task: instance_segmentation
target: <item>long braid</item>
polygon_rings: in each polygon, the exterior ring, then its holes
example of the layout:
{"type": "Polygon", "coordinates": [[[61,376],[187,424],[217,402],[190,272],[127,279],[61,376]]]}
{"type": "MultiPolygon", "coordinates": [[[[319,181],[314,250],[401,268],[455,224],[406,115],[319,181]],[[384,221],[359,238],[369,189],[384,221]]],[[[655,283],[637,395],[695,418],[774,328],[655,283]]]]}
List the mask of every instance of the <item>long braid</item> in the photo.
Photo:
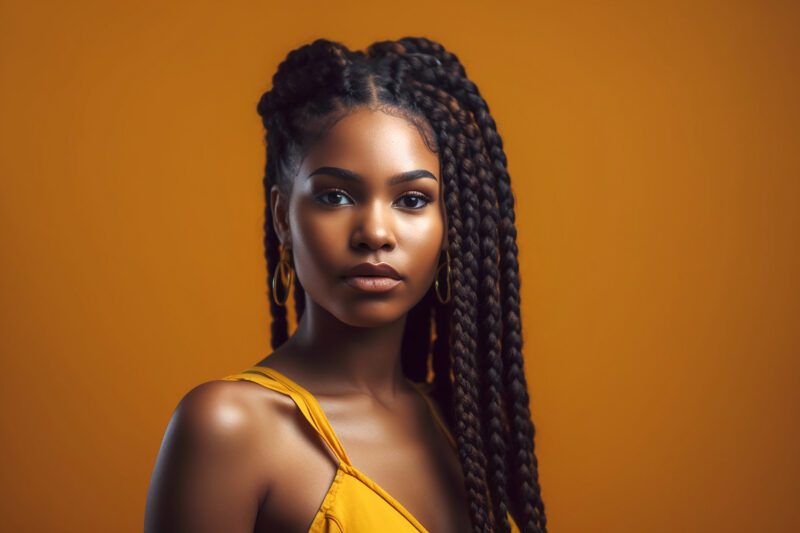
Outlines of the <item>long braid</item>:
{"type": "MultiPolygon", "coordinates": [[[[453,134],[456,130],[453,119],[446,107],[417,89],[412,88],[417,106],[421,109],[436,132],[441,144],[441,163],[446,205],[451,221],[449,228],[452,268],[455,273],[454,285],[452,326],[454,335],[452,347],[453,352],[455,432],[459,448],[459,456],[464,472],[472,523],[474,531],[491,531],[488,513],[488,490],[485,478],[486,463],[481,435],[478,388],[479,378],[476,359],[477,279],[474,264],[479,251],[474,235],[476,224],[474,191],[464,186],[468,178],[464,177],[465,143],[458,140],[453,134]]],[[[370,56],[392,52],[392,43],[377,43],[367,50],[370,56]]],[[[401,76],[410,70],[405,63],[397,62],[394,71],[395,76],[401,76]]]]}
{"type": "MultiPolygon", "coordinates": [[[[483,371],[486,400],[485,411],[484,437],[487,443],[489,464],[488,472],[496,530],[506,532],[511,530],[507,515],[508,507],[506,461],[508,430],[502,393],[502,377],[504,365],[501,356],[502,327],[499,288],[498,253],[498,211],[494,185],[484,146],[476,126],[456,102],[451,102],[450,107],[460,110],[456,114],[471,147],[472,157],[467,162],[474,162],[475,172],[469,172],[479,192],[481,218],[479,232],[481,249],[479,298],[481,302],[478,323],[481,330],[478,338],[482,341],[479,351],[486,354],[483,371]]],[[[451,95],[443,93],[448,100],[454,100],[451,95]]]]}
{"type": "MultiPolygon", "coordinates": [[[[453,300],[448,305],[433,304],[429,293],[408,315],[403,350],[403,368],[407,376],[418,381],[427,377],[427,359],[430,348],[431,306],[434,310],[436,338],[433,346],[434,396],[456,436],[469,500],[470,517],[475,531],[508,531],[507,503],[523,531],[546,531],[533,444],[534,430],[531,420],[521,350],[521,325],[519,319],[519,281],[513,203],[502,144],[487,106],[455,56],[431,40],[412,38],[376,43],[365,52],[351,52],[341,44],[321,39],[290,52],[273,79],[273,88],[262,97],[258,107],[267,132],[267,164],[264,181],[265,189],[277,184],[286,193],[298,155],[353,106],[390,106],[418,127],[429,146],[426,123],[433,130],[440,159],[444,201],[448,212],[448,232],[453,300]]],[[[287,339],[286,310],[271,303],[273,348],[287,339]]],[[[269,277],[275,274],[278,241],[269,217],[265,217],[265,243],[269,277]]],[[[295,307],[298,321],[305,307],[305,294],[298,278],[295,282],[295,307]]]]}
{"type": "Polygon", "coordinates": [[[489,495],[486,480],[486,460],[482,435],[480,409],[480,377],[477,356],[478,321],[477,276],[477,261],[480,251],[477,239],[478,207],[477,197],[470,181],[466,153],[466,142],[452,134],[457,131],[454,120],[445,106],[416,89],[412,89],[420,106],[440,133],[440,137],[455,157],[458,182],[459,203],[461,207],[463,248],[454,254],[457,258],[454,267],[461,276],[456,287],[453,323],[456,340],[454,344],[455,406],[456,422],[455,430],[466,480],[474,529],[478,531],[492,531],[488,510],[489,495]]]}
{"type": "Polygon", "coordinates": [[[481,222],[480,226],[481,258],[479,274],[481,281],[479,294],[481,303],[477,323],[480,330],[478,337],[482,342],[478,352],[487,354],[483,363],[485,404],[484,439],[488,444],[490,467],[488,471],[496,531],[510,531],[510,525],[507,518],[508,504],[506,471],[505,467],[508,433],[502,390],[503,363],[501,357],[501,345],[502,327],[498,288],[499,274],[497,266],[498,258],[498,238],[497,234],[498,214],[491,170],[488,163],[486,151],[476,125],[450,94],[428,84],[420,84],[424,89],[446,103],[459,123],[459,142],[470,145],[470,156],[463,160],[467,170],[467,188],[479,190],[481,222]]]}
{"type": "MultiPolygon", "coordinates": [[[[510,531],[510,525],[507,518],[508,506],[506,467],[506,461],[508,430],[505,414],[505,403],[502,397],[502,378],[504,367],[502,356],[502,324],[499,288],[498,252],[497,209],[494,189],[483,153],[477,151],[476,158],[480,186],[481,210],[482,217],[480,230],[483,259],[480,264],[481,284],[481,301],[486,303],[480,308],[484,311],[479,318],[479,323],[484,325],[485,333],[481,337],[484,341],[483,349],[486,354],[487,410],[487,438],[489,450],[489,470],[496,520],[501,526],[501,531],[510,531]]],[[[480,141],[476,141],[478,151],[482,147],[480,141]]]]}
{"type": "MultiPolygon", "coordinates": [[[[469,144],[471,152],[461,160],[465,168],[465,190],[480,190],[480,225],[481,261],[479,273],[481,281],[479,315],[476,323],[479,329],[476,337],[483,341],[477,353],[486,353],[483,371],[486,379],[482,387],[486,396],[483,429],[484,439],[488,444],[491,467],[488,471],[494,514],[495,530],[509,531],[507,485],[505,469],[506,458],[507,424],[504,414],[504,404],[501,392],[502,386],[503,363],[500,357],[502,329],[498,289],[497,248],[497,202],[493,186],[493,176],[487,160],[486,151],[476,125],[451,95],[432,85],[417,82],[417,86],[422,88],[427,94],[443,103],[459,123],[454,132],[460,145],[469,144]]],[[[415,70],[424,62],[420,57],[412,57],[410,62],[415,70]]]]}
{"type": "MultiPolygon", "coordinates": [[[[499,288],[497,219],[498,215],[493,181],[483,144],[476,126],[464,111],[458,113],[463,130],[467,135],[472,149],[475,171],[471,173],[474,177],[475,186],[479,188],[480,210],[481,218],[479,232],[481,247],[481,257],[479,275],[481,282],[479,293],[481,303],[478,323],[481,328],[479,338],[482,342],[480,350],[485,356],[483,371],[486,400],[484,432],[488,448],[488,474],[491,488],[496,531],[509,532],[506,464],[507,442],[509,438],[503,395],[502,376],[504,367],[501,352],[502,327],[499,288]]],[[[447,93],[449,99],[454,98],[447,93]]]]}
{"type": "Polygon", "coordinates": [[[511,457],[521,491],[521,508],[525,530],[546,532],[546,517],[538,480],[538,463],[535,451],[535,429],[529,407],[530,403],[522,353],[522,342],[520,312],[520,292],[521,281],[519,277],[518,250],[516,238],[514,199],[501,138],[485,102],[477,92],[477,86],[470,85],[475,92],[470,98],[478,107],[476,117],[486,143],[490,150],[497,180],[497,194],[502,216],[499,226],[501,245],[500,267],[504,280],[500,287],[504,313],[504,359],[508,362],[504,378],[512,407],[512,432],[516,439],[517,452],[511,457]]]}
{"type": "MultiPolygon", "coordinates": [[[[468,286],[465,263],[462,259],[462,240],[460,236],[450,241],[451,247],[459,252],[451,257],[453,273],[453,314],[451,323],[454,383],[454,411],[455,433],[469,498],[472,524],[475,531],[484,531],[488,529],[487,489],[484,477],[485,467],[485,458],[481,447],[479,419],[477,406],[473,350],[474,340],[466,326],[473,312],[468,293],[468,286]]],[[[446,197],[448,212],[461,202],[457,191],[451,190],[446,197]]],[[[455,167],[455,157],[450,146],[442,149],[442,158],[452,160],[448,163],[455,167]]],[[[453,233],[464,231],[465,224],[459,219],[458,224],[454,224],[453,233]]]]}
{"type": "Polygon", "coordinates": [[[500,225],[500,243],[501,299],[503,311],[503,359],[506,363],[506,371],[503,376],[506,390],[510,400],[512,420],[511,430],[515,440],[516,453],[511,453],[512,472],[516,473],[515,485],[520,486],[519,497],[516,502],[523,519],[520,525],[524,531],[546,531],[546,518],[538,480],[538,463],[535,453],[535,428],[530,415],[528,389],[524,371],[519,303],[519,289],[520,285],[514,207],[514,202],[503,144],[486,102],[481,96],[477,86],[467,78],[465,69],[454,54],[448,52],[439,44],[423,38],[406,38],[399,41],[411,52],[429,54],[437,58],[442,66],[440,71],[428,71],[428,80],[444,86],[473,113],[488,150],[496,179],[497,193],[501,216],[500,225]]]}
{"type": "Polygon", "coordinates": [[[467,173],[471,178],[470,187],[478,188],[480,204],[480,224],[479,233],[481,249],[479,298],[480,302],[478,320],[480,345],[479,352],[486,354],[482,370],[486,397],[485,408],[484,438],[487,443],[489,464],[488,471],[496,531],[511,531],[507,516],[508,506],[506,470],[506,455],[508,432],[502,395],[503,362],[501,358],[501,345],[502,329],[499,290],[498,251],[498,215],[493,181],[482,140],[476,126],[449,94],[443,92],[442,97],[448,100],[451,108],[459,110],[456,115],[471,148],[472,156],[464,161],[466,165],[474,164],[474,170],[467,173]]]}
{"type": "MultiPolygon", "coordinates": [[[[484,419],[480,406],[484,402],[481,370],[483,365],[480,359],[481,352],[478,342],[481,338],[480,327],[483,303],[479,304],[478,293],[479,284],[478,277],[479,259],[481,255],[479,238],[480,208],[475,177],[472,172],[470,156],[466,153],[467,145],[463,133],[453,125],[458,160],[460,164],[462,213],[464,225],[464,260],[465,288],[464,295],[469,304],[470,319],[466,323],[467,336],[465,340],[469,350],[463,358],[464,376],[456,375],[457,382],[469,386],[468,393],[464,398],[465,407],[474,419],[468,418],[472,423],[469,429],[476,432],[472,439],[474,443],[474,461],[479,467],[482,486],[488,488],[486,470],[487,461],[485,452],[484,427],[484,419]]],[[[491,531],[491,518],[487,518],[487,530],[491,531]]]]}
{"type": "Polygon", "coordinates": [[[288,339],[288,328],[286,308],[275,303],[274,298],[281,298],[286,295],[274,295],[271,282],[276,271],[279,260],[279,239],[275,230],[272,218],[272,213],[269,207],[270,203],[269,192],[275,182],[274,167],[271,160],[268,160],[263,181],[265,191],[266,203],[264,222],[264,249],[268,270],[267,282],[268,290],[268,298],[272,320],[271,325],[271,345],[274,350],[288,339]]]}

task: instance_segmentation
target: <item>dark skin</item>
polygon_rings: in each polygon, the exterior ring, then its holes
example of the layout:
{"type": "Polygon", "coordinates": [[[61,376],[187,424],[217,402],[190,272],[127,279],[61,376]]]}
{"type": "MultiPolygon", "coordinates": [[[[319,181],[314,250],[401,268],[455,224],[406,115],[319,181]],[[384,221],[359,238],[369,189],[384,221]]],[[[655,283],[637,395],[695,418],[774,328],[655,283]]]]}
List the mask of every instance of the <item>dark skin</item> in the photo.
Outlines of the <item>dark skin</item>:
{"type": "MultiPolygon", "coordinates": [[[[294,269],[306,291],[306,309],[293,336],[258,364],[276,369],[312,393],[319,402],[354,466],[392,495],[431,532],[444,533],[469,530],[468,510],[459,460],[423,399],[403,377],[399,356],[407,314],[432,285],[440,257],[446,247],[446,221],[437,154],[429,150],[418,130],[408,120],[380,111],[363,108],[344,117],[308,150],[293,181],[289,198],[274,188],[269,198],[280,242],[291,249],[294,269]],[[340,278],[348,268],[363,262],[391,264],[404,279],[388,293],[369,294],[350,287],[340,278]],[[358,179],[342,178],[321,167],[335,167],[358,174],[358,179]],[[417,170],[412,179],[391,184],[391,178],[417,170]]],[[[334,478],[338,462],[287,396],[246,381],[213,381],[197,386],[182,399],[169,424],[150,483],[145,520],[145,531],[241,532],[262,531],[306,532],[334,478]]]]}

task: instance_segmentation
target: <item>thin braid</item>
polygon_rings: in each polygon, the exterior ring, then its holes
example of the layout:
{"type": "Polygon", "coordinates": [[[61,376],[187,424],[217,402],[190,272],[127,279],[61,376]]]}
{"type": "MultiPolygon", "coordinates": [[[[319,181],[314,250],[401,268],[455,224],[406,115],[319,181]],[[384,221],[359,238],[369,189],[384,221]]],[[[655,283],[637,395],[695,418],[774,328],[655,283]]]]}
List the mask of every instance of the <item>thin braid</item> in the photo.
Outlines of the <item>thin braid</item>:
{"type": "Polygon", "coordinates": [[[264,250],[268,274],[267,278],[268,298],[272,320],[270,341],[273,350],[283,344],[288,338],[288,326],[286,308],[275,303],[274,297],[282,298],[286,296],[273,294],[272,285],[272,280],[276,272],[279,259],[279,239],[274,228],[270,206],[269,192],[275,181],[273,162],[268,159],[263,180],[266,199],[266,204],[264,222],[264,250]]]}
{"type": "Polygon", "coordinates": [[[491,531],[488,512],[489,495],[485,477],[486,461],[481,434],[480,401],[478,388],[479,378],[476,359],[477,283],[475,259],[479,251],[475,237],[476,217],[474,192],[465,188],[464,164],[466,145],[451,134],[455,129],[454,120],[444,105],[429,97],[420,90],[411,88],[415,100],[437,132],[442,144],[443,174],[447,177],[453,175],[458,176],[456,183],[445,182],[447,208],[453,215],[453,228],[459,238],[449,241],[454,249],[451,259],[455,273],[452,324],[453,350],[455,432],[464,473],[470,508],[472,524],[475,531],[491,531]]]}
{"type": "Polygon", "coordinates": [[[449,134],[444,138],[454,146],[454,153],[458,162],[459,188],[463,229],[463,262],[459,270],[463,273],[462,293],[467,320],[455,327],[456,334],[461,335],[465,350],[460,356],[456,354],[454,359],[456,402],[456,433],[467,451],[464,465],[470,479],[473,502],[474,527],[479,531],[490,530],[490,519],[484,502],[488,503],[489,499],[486,481],[486,459],[482,434],[480,379],[477,342],[478,334],[477,259],[481,253],[477,237],[479,206],[469,161],[466,142],[446,104],[435,100],[419,89],[412,89],[421,107],[426,110],[429,117],[438,113],[442,118],[442,123],[449,134]]]}
{"type": "Polygon", "coordinates": [[[471,148],[471,157],[464,159],[465,165],[474,165],[474,169],[468,169],[467,175],[471,177],[469,187],[478,189],[480,204],[480,223],[479,234],[481,249],[479,299],[481,303],[477,323],[480,329],[478,337],[481,341],[479,352],[487,354],[481,372],[484,377],[484,386],[486,397],[485,408],[484,438],[488,445],[488,457],[489,463],[487,471],[492,497],[495,531],[510,532],[510,524],[507,517],[508,505],[506,470],[507,429],[505,421],[502,394],[503,362],[501,358],[501,346],[502,328],[498,286],[499,282],[498,262],[497,211],[492,174],[485,156],[485,149],[476,126],[452,96],[437,88],[424,84],[430,91],[439,93],[441,99],[446,100],[457,118],[471,148]]]}
{"type": "Polygon", "coordinates": [[[447,206],[448,211],[454,214],[450,241],[453,252],[451,259],[455,271],[452,326],[453,334],[453,351],[455,432],[468,495],[473,531],[491,531],[488,513],[488,490],[485,479],[486,460],[483,451],[481,436],[478,389],[477,384],[479,379],[475,357],[476,348],[474,327],[477,319],[477,299],[475,295],[474,251],[470,254],[472,230],[475,225],[474,216],[464,217],[465,208],[469,214],[470,202],[465,202],[463,182],[463,167],[456,162],[464,161],[464,144],[458,142],[451,134],[453,127],[448,121],[448,111],[440,104],[417,91],[417,102],[438,132],[443,144],[442,154],[447,206]]]}
{"type": "MultiPolygon", "coordinates": [[[[490,426],[489,435],[491,439],[490,449],[495,459],[501,466],[490,474],[494,481],[491,491],[496,515],[495,522],[499,522],[500,530],[507,531],[511,528],[508,522],[505,486],[506,482],[503,464],[505,460],[505,437],[502,422],[502,401],[499,389],[499,384],[502,367],[498,353],[490,377],[493,381],[490,389],[493,395],[488,401],[492,420],[482,426],[490,426]]],[[[470,196],[469,192],[480,187],[470,167],[472,158],[463,156],[458,159],[464,166],[464,187],[466,202],[473,207],[472,211],[477,213],[478,209],[474,202],[474,196],[470,196]]],[[[488,311],[494,320],[490,320],[490,328],[495,328],[490,334],[490,342],[494,342],[494,351],[499,352],[499,338],[501,331],[499,327],[499,305],[496,294],[488,306],[495,311],[488,311]]],[[[453,98],[442,91],[430,87],[426,92],[442,103],[442,108],[458,114],[460,108],[453,98]]],[[[464,148],[467,144],[463,134],[465,120],[462,115],[460,127],[451,124],[452,134],[456,136],[458,145],[464,148]]],[[[476,370],[474,360],[472,366],[467,366],[469,373],[469,382],[473,384],[480,382],[480,376],[476,370]]],[[[467,279],[475,280],[473,285],[477,285],[477,277],[467,268],[467,279]]],[[[465,231],[468,244],[476,234],[471,231],[465,231]]],[[[408,70],[417,70],[420,65],[411,63],[408,70]]],[[[473,338],[483,338],[483,332],[476,331],[473,338]]],[[[482,324],[481,315],[476,321],[470,324],[482,324]]],[[[489,244],[495,246],[494,258],[496,261],[496,242],[489,244]]],[[[479,257],[479,252],[472,252],[472,257],[479,257]]],[[[417,95],[419,101],[424,102],[427,100],[417,95]]],[[[449,115],[451,123],[456,122],[452,115],[449,115]]],[[[477,296],[473,294],[474,301],[477,308],[477,296]]],[[[480,432],[482,428],[480,422],[476,429],[480,432]]],[[[482,476],[486,476],[486,470],[484,465],[482,476]]],[[[496,283],[490,281],[489,284],[495,287],[496,283]]],[[[468,260],[467,264],[471,266],[473,262],[468,260]]],[[[484,167],[485,175],[490,175],[484,167]]],[[[415,58],[416,63],[421,59],[415,58]]],[[[472,245],[473,250],[478,246],[472,245]]]]}
{"type": "Polygon", "coordinates": [[[471,97],[472,102],[479,105],[476,120],[483,131],[483,137],[490,151],[494,172],[497,177],[497,193],[501,216],[499,228],[501,246],[500,267],[503,278],[501,285],[501,298],[504,314],[504,331],[503,336],[504,358],[507,362],[504,378],[512,407],[512,434],[515,438],[517,452],[512,455],[513,472],[517,472],[517,482],[521,489],[521,508],[524,531],[546,532],[546,517],[538,480],[538,462],[535,452],[535,429],[529,408],[530,402],[522,352],[523,341],[521,331],[520,308],[520,293],[521,281],[519,275],[517,236],[515,221],[514,197],[511,189],[506,157],[503,148],[502,140],[485,102],[477,92],[477,87],[471,84],[475,92],[471,97]]]}
{"type": "Polygon", "coordinates": [[[471,189],[464,162],[468,159],[463,135],[459,138],[457,125],[446,105],[429,97],[422,91],[412,88],[417,103],[425,112],[427,117],[445,133],[439,135],[452,150],[458,163],[456,169],[459,179],[461,230],[463,249],[460,253],[456,253],[455,270],[459,274],[456,293],[456,302],[453,319],[453,331],[455,335],[453,365],[455,381],[455,393],[456,433],[467,483],[472,513],[473,528],[478,531],[490,530],[487,505],[489,500],[486,482],[486,457],[484,453],[481,425],[479,388],[480,378],[477,359],[477,317],[478,313],[476,259],[480,251],[476,236],[478,207],[475,191],[471,189]],[[469,317],[464,321],[461,316],[469,317]]]}
{"type": "MultiPolygon", "coordinates": [[[[496,196],[492,186],[493,176],[488,164],[482,140],[475,124],[452,96],[438,88],[425,83],[417,83],[426,93],[444,103],[459,123],[459,127],[455,130],[461,144],[467,144],[464,133],[468,136],[471,149],[469,156],[462,159],[464,166],[471,167],[475,161],[475,168],[466,168],[467,190],[479,189],[481,204],[480,240],[482,249],[479,276],[481,280],[479,315],[476,323],[480,330],[475,337],[483,341],[478,352],[486,354],[486,362],[481,372],[486,378],[483,384],[487,398],[483,427],[484,439],[488,442],[490,465],[488,470],[496,530],[509,532],[507,482],[505,469],[508,432],[504,412],[504,404],[501,391],[502,387],[503,363],[500,355],[502,328],[498,289],[497,248],[497,213],[496,196]]],[[[421,63],[421,59],[413,57],[412,62],[421,63]]]]}
{"type": "Polygon", "coordinates": [[[502,377],[504,369],[501,341],[502,337],[502,322],[499,289],[497,214],[496,198],[490,172],[480,148],[476,146],[477,175],[480,186],[481,213],[482,217],[480,231],[483,259],[480,264],[480,300],[486,304],[480,307],[483,312],[479,317],[479,323],[484,325],[484,334],[480,336],[484,341],[483,349],[486,354],[486,365],[485,372],[487,392],[487,438],[489,450],[489,463],[490,485],[492,489],[495,519],[501,532],[511,531],[508,519],[508,502],[506,468],[506,460],[508,433],[503,397],[502,377]]]}
{"type": "Polygon", "coordinates": [[[481,329],[479,337],[482,341],[480,351],[486,354],[482,373],[485,379],[486,408],[485,439],[488,445],[488,472],[496,531],[509,532],[506,462],[508,432],[502,395],[502,378],[504,367],[501,352],[502,327],[499,288],[498,253],[498,216],[493,176],[487,160],[485,149],[477,127],[452,96],[442,91],[443,97],[450,100],[450,107],[459,110],[456,114],[471,147],[472,157],[465,161],[474,163],[475,171],[469,172],[479,192],[481,222],[479,233],[481,249],[479,298],[481,302],[478,324],[481,329]]]}
{"type": "Polygon", "coordinates": [[[480,285],[480,305],[477,323],[480,330],[477,336],[482,342],[478,353],[486,353],[486,360],[481,372],[486,378],[483,385],[487,399],[485,403],[485,414],[483,426],[485,440],[488,444],[490,466],[488,470],[496,530],[509,532],[507,482],[505,467],[508,432],[502,395],[502,385],[503,363],[500,355],[502,328],[498,289],[497,216],[496,196],[492,184],[493,176],[489,167],[483,143],[476,126],[452,96],[442,90],[423,82],[420,87],[443,102],[459,122],[458,136],[467,135],[468,139],[458,141],[470,145],[470,156],[463,159],[463,164],[468,167],[474,162],[474,168],[466,168],[467,189],[478,189],[480,193],[481,209],[480,240],[481,244],[480,285]]]}
{"type": "Polygon", "coordinates": [[[524,531],[546,532],[546,517],[538,480],[538,463],[535,453],[535,428],[530,415],[528,389],[524,369],[520,315],[519,292],[520,285],[514,209],[514,202],[503,144],[487,103],[481,96],[477,86],[467,78],[465,70],[454,54],[447,52],[437,43],[421,38],[408,38],[399,40],[410,51],[429,54],[438,59],[443,68],[438,71],[431,69],[427,70],[428,80],[445,87],[473,113],[489,152],[493,171],[496,176],[497,194],[501,212],[500,231],[501,254],[500,259],[501,283],[501,300],[503,311],[503,359],[506,363],[506,371],[503,376],[511,407],[511,432],[515,439],[516,453],[511,454],[510,463],[520,490],[517,506],[523,519],[520,525],[524,531]]]}
{"type": "MultiPolygon", "coordinates": [[[[451,258],[453,270],[453,313],[451,322],[454,382],[453,403],[456,439],[458,443],[459,456],[464,472],[473,529],[477,531],[484,531],[488,529],[487,500],[486,487],[483,475],[485,464],[481,464],[480,434],[474,387],[467,387],[472,374],[469,367],[473,360],[470,354],[472,342],[465,325],[471,312],[467,294],[467,285],[461,253],[463,242],[460,235],[456,237],[452,233],[462,233],[464,225],[461,220],[454,217],[453,229],[451,233],[451,247],[457,251],[451,258]]],[[[451,189],[447,195],[447,210],[455,209],[460,202],[457,190],[451,189]]],[[[448,163],[455,167],[453,151],[449,146],[442,149],[442,157],[452,160],[448,163]]]]}
{"type": "Polygon", "coordinates": [[[493,176],[489,167],[483,143],[476,126],[451,95],[439,90],[451,109],[457,109],[456,115],[471,147],[472,157],[465,159],[465,164],[469,165],[474,162],[474,169],[466,174],[472,177],[470,186],[479,189],[480,211],[481,218],[479,232],[481,249],[479,297],[480,301],[478,323],[481,331],[478,337],[482,341],[479,351],[486,354],[482,373],[485,378],[486,416],[484,427],[484,438],[488,444],[489,454],[488,472],[496,530],[505,532],[510,531],[510,524],[507,517],[508,505],[506,469],[507,431],[502,393],[503,362],[501,358],[501,345],[502,329],[499,287],[498,254],[498,217],[493,176]]]}

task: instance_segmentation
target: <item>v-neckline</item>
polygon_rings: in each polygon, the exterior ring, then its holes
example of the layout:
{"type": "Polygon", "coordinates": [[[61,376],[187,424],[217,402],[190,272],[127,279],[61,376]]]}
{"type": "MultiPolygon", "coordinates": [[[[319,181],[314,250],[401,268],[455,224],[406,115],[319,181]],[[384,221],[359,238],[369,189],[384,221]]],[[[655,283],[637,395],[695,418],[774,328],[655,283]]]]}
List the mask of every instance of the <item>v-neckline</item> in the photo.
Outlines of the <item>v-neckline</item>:
{"type": "MultiPolygon", "coordinates": [[[[351,463],[345,451],[344,457],[337,457],[338,461],[337,469],[346,472],[364,483],[391,505],[422,533],[429,533],[419,520],[396,498],[366,474],[351,463]]],[[[305,399],[313,404],[329,429],[336,445],[344,453],[344,448],[327,416],[316,397],[302,386],[281,372],[271,367],[257,365],[249,369],[258,372],[265,371],[274,379],[298,393],[305,399]]],[[[412,387],[423,399],[440,430],[453,448],[457,451],[455,440],[434,408],[431,402],[421,389],[418,384],[405,378],[412,387]]],[[[325,499],[329,496],[327,492],[325,499]]]]}

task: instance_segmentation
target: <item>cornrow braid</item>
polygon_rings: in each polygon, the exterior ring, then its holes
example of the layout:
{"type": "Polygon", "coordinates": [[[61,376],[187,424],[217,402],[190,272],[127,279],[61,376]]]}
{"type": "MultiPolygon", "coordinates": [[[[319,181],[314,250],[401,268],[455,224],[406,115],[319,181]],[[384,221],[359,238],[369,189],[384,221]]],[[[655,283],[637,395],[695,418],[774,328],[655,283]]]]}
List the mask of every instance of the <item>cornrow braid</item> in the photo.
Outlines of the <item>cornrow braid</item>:
{"type": "MultiPolygon", "coordinates": [[[[374,43],[364,51],[351,51],[341,44],[320,38],[289,53],[274,75],[272,88],[261,97],[258,107],[266,132],[267,158],[263,183],[268,196],[272,185],[287,193],[291,191],[291,179],[304,152],[345,114],[360,106],[400,115],[418,128],[428,147],[439,155],[444,201],[448,216],[447,232],[452,299],[447,305],[434,301],[430,290],[408,314],[401,352],[403,371],[410,380],[427,381],[429,364],[433,372],[432,395],[457,439],[473,531],[510,531],[509,513],[524,532],[546,532],[546,521],[538,481],[538,468],[533,445],[534,434],[521,351],[521,324],[519,318],[519,282],[513,197],[501,140],[487,106],[455,55],[429,39],[411,37],[374,43]],[[436,336],[431,345],[431,326],[436,336]]],[[[278,242],[267,203],[264,244],[270,279],[274,274],[278,259],[278,242]]],[[[287,311],[270,300],[272,315],[272,344],[275,349],[288,339],[287,311]]],[[[297,276],[294,283],[295,309],[298,322],[306,306],[306,295],[297,276]]]]}

